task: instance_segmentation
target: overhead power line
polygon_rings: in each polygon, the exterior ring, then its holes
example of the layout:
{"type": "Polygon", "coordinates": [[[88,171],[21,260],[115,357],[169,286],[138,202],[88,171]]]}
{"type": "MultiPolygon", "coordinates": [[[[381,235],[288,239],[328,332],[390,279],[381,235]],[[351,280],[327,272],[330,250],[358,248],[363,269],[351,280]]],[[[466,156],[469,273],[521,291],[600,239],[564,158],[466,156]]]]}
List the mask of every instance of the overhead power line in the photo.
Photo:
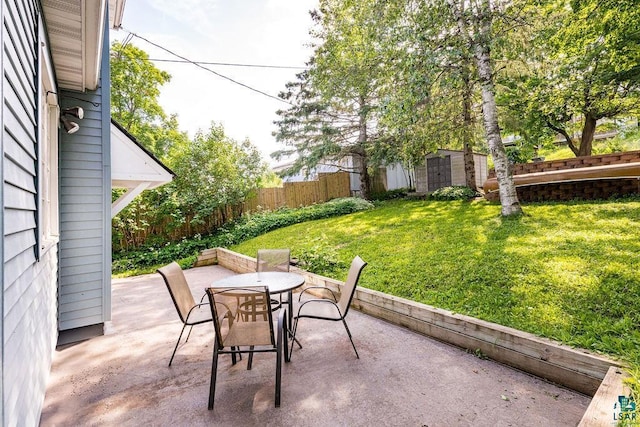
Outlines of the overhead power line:
{"type": "Polygon", "coordinates": [[[291,105],[291,103],[283,99],[263,91],[255,88],[224,75],[204,66],[199,63],[189,59],[145,38],[134,33],[124,28],[121,28],[132,36],[140,39],[186,62],[188,62],[200,68],[226,80],[267,97],[274,99],[287,104],[291,105]]]}
{"type": "Polygon", "coordinates": [[[203,65],[216,65],[223,66],[246,67],[262,68],[279,69],[293,69],[304,70],[308,67],[294,66],[270,65],[258,64],[249,64],[233,63],[215,62],[199,61],[177,60],[168,59],[150,58],[151,61],[161,62],[184,63],[193,63],[203,65]]]}

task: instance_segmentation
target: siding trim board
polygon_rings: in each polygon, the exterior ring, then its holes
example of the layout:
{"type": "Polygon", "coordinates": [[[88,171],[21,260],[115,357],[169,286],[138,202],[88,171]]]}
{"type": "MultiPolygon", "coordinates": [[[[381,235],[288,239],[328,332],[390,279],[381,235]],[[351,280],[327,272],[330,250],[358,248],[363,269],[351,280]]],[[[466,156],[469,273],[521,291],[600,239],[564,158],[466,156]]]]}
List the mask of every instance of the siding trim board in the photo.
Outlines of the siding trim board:
{"type": "MultiPolygon", "coordinates": [[[[5,233],[4,228],[4,218],[0,222],[0,231],[3,241],[0,245],[0,275],[2,286],[0,289],[0,327],[0,353],[0,376],[3,380],[0,383],[0,424],[6,425],[4,406],[5,396],[4,390],[5,378],[4,372],[5,360],[5,350],[4,303],[5,297],[4,284],[6,283],[5,270],[5,262],[6,264],[4,249],[5,245],[4,240],[5,233]]],[[[4,170],[5,156],[4,158],[5,149],[4,145],[5,137],[0,138],[0,178],[0,210],[4,217],[5,207],[5,193],[4,170]]],[[[5,55],[4,48],[0,54],[0,69],[5,69],[5,55]]],[[[4,108],[0,108],[0,127],[4,128],[4,108]]],[[[3,30],[0,34],[0,46],[5,47],[5,33],[3,30]]],[[[1,0],[0,5],[0,16],[4,18],[5,2],[1,0]]],[[[0,86],[0,98],[4,104],[4,82],[0,86]]]]}
{"type": "MultiPolygon", "coordinates": [[[[103,162],[102,166],[103,174],[102,178],[104,187],[103,192],[103,240],[103,293],[102,297],[103,307],[103,322],[111,321],[111,267],[112,263],[111,232],[111,203],[112,191],[111,176],[112,172],[111,165],[111,134],[110,93],[109,87],[110,79],[110,53],[108,48],[102,49],[102,66],[100,71],[102,79],[107,82],[107,90],[102,92],[102,131],[101,135],[103,150],[103,162]]],[[[105,24],[103,30],[103,40],[109,41],[109,13],[105,13],[105,24]]]]}

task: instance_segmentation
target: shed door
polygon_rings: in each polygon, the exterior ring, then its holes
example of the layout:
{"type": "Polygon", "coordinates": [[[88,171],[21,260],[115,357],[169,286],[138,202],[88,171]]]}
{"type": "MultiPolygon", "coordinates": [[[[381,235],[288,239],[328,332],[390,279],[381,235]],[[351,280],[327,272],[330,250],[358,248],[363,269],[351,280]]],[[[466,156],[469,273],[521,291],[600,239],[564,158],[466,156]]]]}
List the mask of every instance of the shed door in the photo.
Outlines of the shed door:
{"type": "Polygon", "coordinates": [[[442,157],[435,157],[427,159],[427,167],[428,191],[430,192],[443,187],[451,186],[452,181],[451,174],[451,159],[449,155],[442,157]]]}

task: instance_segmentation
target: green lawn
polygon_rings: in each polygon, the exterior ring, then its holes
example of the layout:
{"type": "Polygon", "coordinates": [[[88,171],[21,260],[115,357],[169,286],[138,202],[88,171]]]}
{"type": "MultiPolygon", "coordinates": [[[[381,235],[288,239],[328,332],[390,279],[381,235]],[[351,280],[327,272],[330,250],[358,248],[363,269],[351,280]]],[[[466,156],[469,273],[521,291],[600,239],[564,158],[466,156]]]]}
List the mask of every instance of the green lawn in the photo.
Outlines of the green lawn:
{"type": "Polygon", "coordinates": [[[525,216],[512,219],[501,219],[499,205],[481,201],[468,202],[396,201],[385,202],[374,209],[340,217],[307,222],[279,229],[232,247],[235,251],[254,257],[261,247],[290,247],[293,257],[311,260],[314,272],[344,280],[349,262],[357,253],[369,263],[361,278],[362,286],[547,337],[575,346],[618,357],[630,363],[633,377],[637,380],[640,364],[640,212],[640,199],[618,201],[529,204],[524,206],[525,216]],[[323,259],[336,262],[317,262],[323,259]]]}

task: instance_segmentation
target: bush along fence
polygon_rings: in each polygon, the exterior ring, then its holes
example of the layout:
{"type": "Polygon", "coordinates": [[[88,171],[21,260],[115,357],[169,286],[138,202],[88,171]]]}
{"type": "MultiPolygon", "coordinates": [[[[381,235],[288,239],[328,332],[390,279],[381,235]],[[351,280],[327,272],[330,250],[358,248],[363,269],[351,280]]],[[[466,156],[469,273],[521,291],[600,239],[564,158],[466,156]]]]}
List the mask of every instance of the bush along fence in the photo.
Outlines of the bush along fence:
{"type": "Polygon", "coordinates": [[[243,203],[232,205],[221,206],[203,218],[192,214],[185,215],[184,219],[178,220],[172,211],[163,212],[159,209],[151,206],[138,209],[135,215],[127,217],[124,221],[118,217],[113,220],[112,247],[114,251],[128,251],[150,245],[161,245],[170,242],[176,242],[197,236],[208,236],[224,225],[241,217],[248,212],[273,211],[283,208],[297,208],[322,203],[333,199],[350,197],[350,187],[349,174],[345,172],[319,174],[319,180],[304,182],[285,183],[281,188],[261,188],[243,203]]]}
{"type": "MultiPolygon", "coordinates": [[[[586,200],[605,199],[615,196],[621,196],[640,193],[640,151],[626,152],[566,159],[513,165],[513,175],[518,197],[522,201],[544,201],[582,199],[586,200]]],[[[483,186],[486,199],[494,201],[499,200],[495,171],[491,171],[483,186]]]]}

